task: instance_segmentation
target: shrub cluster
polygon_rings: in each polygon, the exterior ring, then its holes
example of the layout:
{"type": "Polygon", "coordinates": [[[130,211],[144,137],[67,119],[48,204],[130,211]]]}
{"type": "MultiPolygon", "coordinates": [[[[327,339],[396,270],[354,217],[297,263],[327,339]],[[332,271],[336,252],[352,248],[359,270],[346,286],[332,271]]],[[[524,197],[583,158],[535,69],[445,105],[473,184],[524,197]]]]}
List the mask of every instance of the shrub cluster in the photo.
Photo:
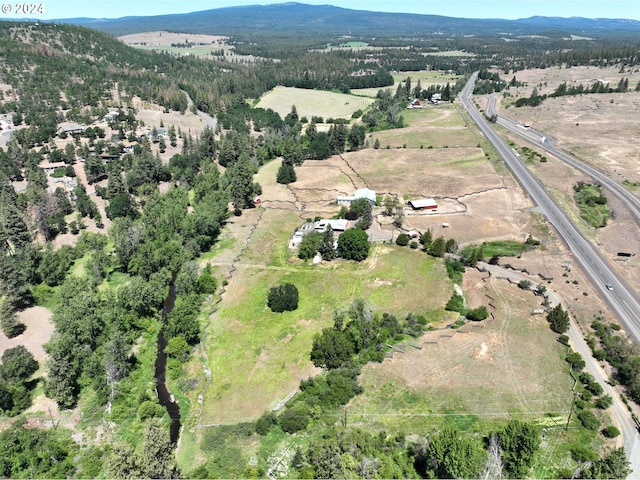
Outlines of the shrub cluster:
{"type": "Polygon", "coordinates": [[[464,306],[464,300],[462,296],[456,293],[454,293],[446,305],[445,310],[451,311],[455,311],[459,313],[463,316],[472,321],[480,321],[486,319],[489,315],[488,309],[484,306],[479,307],[474,309],[469,309],[464,306]]]}
{"type": "Polygon", "coordinates": [[[598,321],[594,321],[591,326],[599,340],[600,348],[596,345],[595,341],[588,341],[593,352],[599,352],[611,365],[615,370],[615,377],[625,388],[630,398],[636,403],[640,403],[640,349],[635,344],[628,342],[626,338],[615,333],[615,329],[611,326],[598,321]]]}

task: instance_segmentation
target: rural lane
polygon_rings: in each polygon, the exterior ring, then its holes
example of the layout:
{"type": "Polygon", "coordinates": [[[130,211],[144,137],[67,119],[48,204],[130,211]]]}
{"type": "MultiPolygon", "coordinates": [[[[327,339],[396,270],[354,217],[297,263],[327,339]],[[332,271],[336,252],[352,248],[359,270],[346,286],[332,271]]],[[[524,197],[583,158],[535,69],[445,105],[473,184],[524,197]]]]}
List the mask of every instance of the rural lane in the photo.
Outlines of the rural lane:
{"type": "MultiPolygon", "coordinates": [[[[213,117],[206,113],[197,109],[197,115],[204,121],[204,123],[208,126],[215,132],[217,127],[217,117],[213,117]]],[[[194,104],[189,94],[185,91],[181,90],[187,98],[188,106],[189,110],[194,104]]]]}
{"type": "MultiPolygon", "coordinates": [[[[582,234],[573,224],[562,210],[522,163],[515,153],[491,127],[483,115],[477,109],[471,100],[471,95],[477,76],[475,72],[459,96],[461,103],[481,131],[494,147],[510,169],[520,184],[567,245],[578,263],[602,298],[611,306],[627,332],[636,342],[640,344],[640,304],[634,292],[620,279],[604,257],[600,253],[582,234]],[[611,284],[613,290],[606,289],[605,284],[611,284]]],[[[621,409],[617,408],[612,410],[623,430],[626,456],[633,462],[634,478],[640,478],[640,455],[638,455],[640,436],[635,428],[635,424],[628,415],[623,417],[621,409]]],[[[599,369],[588,349],[583,357],[590,366],[590,371],[599,369]]],[[[583,337],[578,333],[572,333],[572,342],[583,337]]],[[[611,395],[615,400],[619,397],[611,395]]],[[[600,374],[599,379],[605,379],[600,374]]],[[[609,387],[606,383],[603,387],[609,387]]],[[[621,402],[617,402],[619,408],[621,402]]]]}

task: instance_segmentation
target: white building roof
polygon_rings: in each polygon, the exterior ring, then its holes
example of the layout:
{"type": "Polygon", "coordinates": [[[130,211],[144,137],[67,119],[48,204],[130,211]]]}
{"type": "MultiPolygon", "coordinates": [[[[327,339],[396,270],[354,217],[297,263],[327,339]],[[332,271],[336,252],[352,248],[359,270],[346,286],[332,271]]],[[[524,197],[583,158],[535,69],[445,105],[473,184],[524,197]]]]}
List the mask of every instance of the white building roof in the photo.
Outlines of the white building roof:
{"type": "Polygon", "coordinates": [[[376,192],[367,188],[363,188],[363,189],[356,190],[354,193],[354,198],[357,199],[361,198],[365,198],[369,200],[375,204],[376,202],[376,192]]]}
{"type": "Polygon", "coordinates": [[[432,198],[424,198],[426,199],[410,200],[408,203],[414,208],[418,209],[420,208],[437,207],[437,202],[432,198]]]}
{"type": "Polygon", "coordinates": [[[349,228],[350,224],[349,220],[343,219],[322,219],[322,220],[315,222],[315,230],[322,232],[326,231],[328,226],[331,226],[332,230],[337,231],[343,231],[349,228]]]}

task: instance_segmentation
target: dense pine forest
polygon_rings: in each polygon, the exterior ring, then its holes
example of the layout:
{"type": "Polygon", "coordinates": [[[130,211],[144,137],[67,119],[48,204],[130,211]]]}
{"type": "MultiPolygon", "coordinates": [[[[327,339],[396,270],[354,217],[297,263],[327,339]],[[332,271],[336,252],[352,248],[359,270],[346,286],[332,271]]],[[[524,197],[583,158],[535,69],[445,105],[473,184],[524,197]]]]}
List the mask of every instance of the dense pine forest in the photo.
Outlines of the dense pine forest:
{"type": "MultiPolygon", "coordinates": [[[[208,269],[200,269],[197,260],[214,246],[227,220],[253,207],[263,188],[253,177],[261,166],[281,156],[278,183],[295,183],[295,165],[366,147],[366,133],[405,126],[402,112],[410,98],[428,99],[438,92],[444,102],[453,101],[471,73],[480,69],[485,91],[508,88],[487,72],[495,67],[517,77],[518,70],[559,65],[638,65],[638,45],[624,39],[586,40],[569,49],[560,37],[499,43],[493,38],[356,38],[382,50],[323,50],[327,43],[339,43],[335,36],[306,37],[296,45],[288,38],[267,33],[258,39],[240,35],[229,39],[237,53],[260,57],[253,65],[139,50],[95,30],[65,24],[0,22],[0,113],[11,116],[15,131],[0,153],[0,326],[8,338],[16,337],[24,331],[16,312],[40,304],[53,310],[54,335],[46,345],[46,377],[29,379],[40,367],[26,350],[13,348],[3,354],[0,369],[0,413],[18,420],[0,434],[7,451],[0,461],[0,476],[42,478],[96,477],[194,478],[263,476],[267,473],[241,464],[233,439],[304,431],[308,417],[320,418],[362,391],[356,380],[362,364],[381,360],[385,345],[399,335],[419,335],[426,322],[412,314],[400,320],[388,313],[367,311],[361,303],[336,314],[335,325],[318,337],[309,356],[326,373],[300,384],[301,393],[281,417],[268,412],[255,422],[207,430],[201,449],[214,459],[191,471],[179,472],[168,435],[168,417],[155,395],[153,364],[159,331],[166,341],[169,374],[185,391],[190,387],[180,377],[181,368],[203,336],[198,318],[203,302],[217,292],[221,284],[208,269]],[[380,88],[373,106],[356,116],[362,121],[328,120],[329,128],[319,131],[320,119],[301,118],[294,106],[284,119],[271,110],[252,108],[251,101],[278,85],[347,93],[357,88],[380,88]],[[81,408],[82,424],[100,425],[109,432],[105,442],[76,442],[65,427],[36,436],[20,417],[40,391],[62,408],[81,408]],[[141,136],[134,98],[177,112],[202,111],[216,117],[218,124],[195,135],[167,126],[167,136],[141,136]],[[394,86],[392,71],[450,70],[463,78],[457,83],[423,88],[408,81],[394,86]],[[69,190],[49,188],[45,166],[52,164],[63,177],[75,177],[74,167],[81,164],[89,184],[97,184],[96,195],[105,201],[104,216],[81,182],[69,190]],[[158,153],[165,141],[181,150],[163,163],[158,153]],[[77,236],[73,245],[53,246],[56,237],[71,232],[77,236]],[[163,317],[164,304],[172,291],[176,293],[172,311],[163,317]],[[444,50],[462,50],[470,55],[458,57],[432,54],[444,50]],[[71,123],[94,126],[72,133],[61,128],[71,123]],[[108,129],[93,125],[109,114],[108,129]],[[104,411],[110,412],[109,425],[102,425],[104,411]],[[335,345],[344,347],[337,362],[335,345]],[[88,221],[99,231],[86,231],[88,221]]],[[[298,478],[379,477],[474,477],[495,472],[483,462],[492,444],[499,440],[505,452],[504,475],[514,479],[526,476],[540,447],[540,431],[536,426],[514,420],[501,429],[468,437],[452,426],[424,441],[411,442],[401,434],[371,433],[349,428],[346,419],[322,425],[322,435],[294,453],[291,466],[298,478]]],[[[623,450],[612,450],[603,456],[585,448],[582,478],[604,478],[626,472],[623,450]]]]}

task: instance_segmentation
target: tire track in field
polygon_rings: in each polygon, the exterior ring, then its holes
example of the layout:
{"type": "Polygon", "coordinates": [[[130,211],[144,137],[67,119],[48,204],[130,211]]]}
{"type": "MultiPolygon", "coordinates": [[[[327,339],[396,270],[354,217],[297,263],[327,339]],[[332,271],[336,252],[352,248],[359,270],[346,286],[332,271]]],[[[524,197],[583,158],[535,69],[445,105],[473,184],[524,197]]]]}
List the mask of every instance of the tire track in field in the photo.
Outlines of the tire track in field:
{"type": "Polygon", "coordinates": [[[514,370],[509,349],[507,342],[507,335],[508,321],[513,317],[511,304],[507,300],[503,293],[497,287],[494,291],[498,300],[503,305],[503,312],[504,320],[499,323],[499,340],[500,350],[504,358],[507,372],[512,381],[513,391],[525,411],[530,412],[530,409],[524,393],[520,384],[517,380],[514,370]]]}

